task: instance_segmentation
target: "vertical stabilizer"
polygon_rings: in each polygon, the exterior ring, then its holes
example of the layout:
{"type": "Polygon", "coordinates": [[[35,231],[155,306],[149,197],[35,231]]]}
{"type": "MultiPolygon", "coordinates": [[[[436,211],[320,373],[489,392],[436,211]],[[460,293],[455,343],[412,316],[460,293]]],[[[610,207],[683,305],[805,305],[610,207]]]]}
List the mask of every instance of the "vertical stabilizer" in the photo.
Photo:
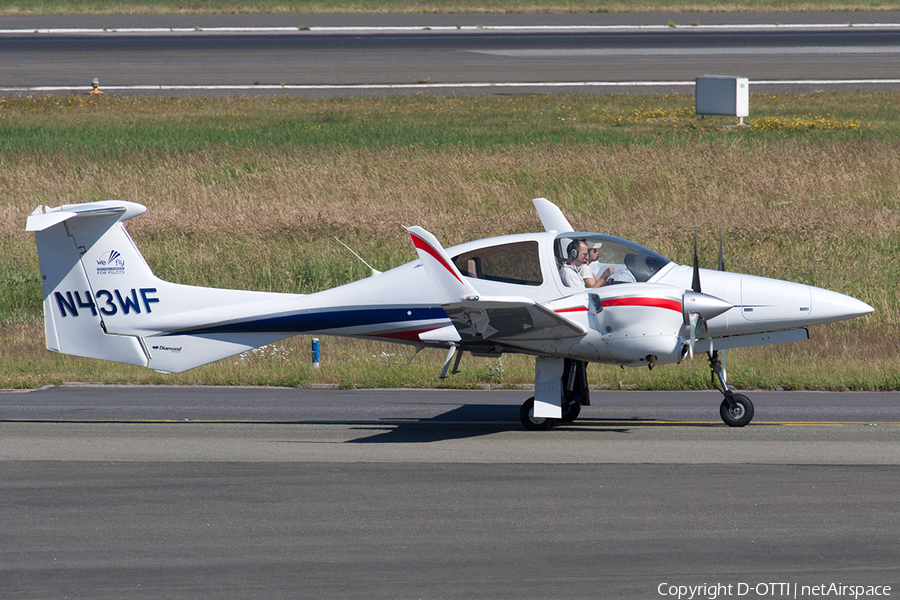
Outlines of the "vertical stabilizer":
{"type": "Polygon", "coordinates": [[[48,348],[63,353],[139,365],[166,372],[179,372],[294,335],[289,324],[283,330],[272,327],[271,322],[296,307],[297,295],[198,287],[167,282],[156,277],[124,227],[123,222],[146,211],[142,205],[121,201],[104,201],[52,208],[39,207],[28,217],[27,230],[35,232],[43,284],[45,331],[48,348]]]}
{"type": "Polygon", "coordinates": [[[104,306],[94,292],[83,258],[86,253],[98,254],[97,243],[109,229],[118,227],[127,238],[120,221],[142,213],[145,207],[131,203],[109,201],[45,210],[41,206],[29,216],[26,229],[35,232],[41,271],[46,342],[48,349],[67,354],[144,366],[148,365],[148,358],[139,339],[133,336],[109,335],[102,320],[104,306]]]}

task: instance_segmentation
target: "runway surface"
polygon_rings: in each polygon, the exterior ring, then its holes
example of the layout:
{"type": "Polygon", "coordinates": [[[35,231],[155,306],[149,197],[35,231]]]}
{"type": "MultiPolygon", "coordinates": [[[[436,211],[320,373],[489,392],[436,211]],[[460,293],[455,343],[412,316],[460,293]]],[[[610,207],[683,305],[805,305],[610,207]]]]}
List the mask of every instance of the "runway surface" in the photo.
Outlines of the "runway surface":
{"type": "Polygon", "coordinates": [[[338,15],[116,17],[82,17],[78,19],[0,17],[0,87],[5,93],[70,92],[84,90],[95,76],[109,92],[184,94],[285,94],[311,96],[415,93],[492,94],[553,92],[691,91],[696,76],[714,74],[748,77],[757,92],[821,89],[900,89],[900,11],[855,13],[651,15],[406,15],[402,16],[338,15]]]}
{"type": "Polygon", "coordinates": [[[651,598],[669,594],[670,586],[723,584],[719,597],[802,597],[803,587],[829,583],[900,587],[900,502],[900,394],[750,392],[758,416],[748,428],[730,429],[718,421],[716,392],[592,392],[592,405],[574,425],[530,433],[517,422],[517,407],[528,391],[362,390],[108,386],[64,386],[33,392],[0,393],[0,563],[5,598],[651,598]],[[758,585],[776,582],[796,587],[779,596],[758,585]]]}

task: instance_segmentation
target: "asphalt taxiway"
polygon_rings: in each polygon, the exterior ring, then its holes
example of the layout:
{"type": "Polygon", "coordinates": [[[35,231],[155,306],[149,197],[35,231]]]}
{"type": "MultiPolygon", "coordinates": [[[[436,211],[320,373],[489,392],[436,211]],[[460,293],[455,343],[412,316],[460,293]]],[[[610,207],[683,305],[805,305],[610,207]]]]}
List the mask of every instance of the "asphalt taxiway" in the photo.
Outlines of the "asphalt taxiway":
{"type": "Polygon", "coordinates": [[[755,93],[864,89],[897,90],[900,84],[895,66],[900,55],[900,11],[861,11],[857,12],[757,13],[698,13],[459,15],[103,15],[50,17],[0,16],[0,90],[7,94],[86,93],[94,76],[107,93],[186,95],[278,95],[319,96],[416,94],[645,93],[693,92],[695,78],[708,73],[749,77],[755,93]]]}
{"type": "MultiPolygon", "coordinates": [[[[831,582],[899,586],[900,394],[750,392],[758,416],[748,428],[730,429],[717,420],[716,393],[597,392],[577,423],[545,432],[525,432],[516,418],[525,391],[361,390],[107,386],[64,386],[32,392],[0,394],[0,569],[4,598],[555,598],[660,598],[660,585],[731,585],[775,582],[812,586],[831,582]]],[[[753,590],[742,598],[764,597],[753,590]]]]}

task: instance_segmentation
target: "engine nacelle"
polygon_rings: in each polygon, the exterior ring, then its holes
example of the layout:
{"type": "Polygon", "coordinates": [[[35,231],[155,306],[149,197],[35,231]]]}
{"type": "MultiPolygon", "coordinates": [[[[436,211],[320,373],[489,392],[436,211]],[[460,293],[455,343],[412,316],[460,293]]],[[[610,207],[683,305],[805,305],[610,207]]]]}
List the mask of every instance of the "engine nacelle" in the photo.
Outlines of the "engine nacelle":
{"type": "Polygon", "coordinates": [[[641,283],[612,285],[590,291],[590,310],[596,329],[600,333],[610,355],[618,361],[629,366],[644,366],[679,362],[684,358],[686,350],[685,340],[682,334],[684,322],[682,313],[683,291],[667,285],[641,283]]]}

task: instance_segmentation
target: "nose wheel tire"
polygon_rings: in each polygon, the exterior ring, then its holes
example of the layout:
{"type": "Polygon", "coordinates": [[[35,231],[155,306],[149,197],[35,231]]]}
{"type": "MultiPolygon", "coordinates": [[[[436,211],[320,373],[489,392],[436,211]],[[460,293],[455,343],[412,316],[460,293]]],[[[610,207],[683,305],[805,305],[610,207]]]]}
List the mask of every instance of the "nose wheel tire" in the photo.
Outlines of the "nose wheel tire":
{"type": "Polygon", "coordinates": [[[732,398],[734,405],[730,404],[726,398],[720,406],[720,415],[724,423],[731,427],[742,427],[750,423],[754,414],[754,408],[752,403],[749,398],[741,394],[734,394],[732,398]]]}
{"type": "Polygon", "coordinates": [[[527,430],[536,431],[545,431],[550,429],[554,423],[554,419],[536,419],[534,416],[534,399],[532,396],[522,404],[519,415],[521,423],[527,430]]]}

